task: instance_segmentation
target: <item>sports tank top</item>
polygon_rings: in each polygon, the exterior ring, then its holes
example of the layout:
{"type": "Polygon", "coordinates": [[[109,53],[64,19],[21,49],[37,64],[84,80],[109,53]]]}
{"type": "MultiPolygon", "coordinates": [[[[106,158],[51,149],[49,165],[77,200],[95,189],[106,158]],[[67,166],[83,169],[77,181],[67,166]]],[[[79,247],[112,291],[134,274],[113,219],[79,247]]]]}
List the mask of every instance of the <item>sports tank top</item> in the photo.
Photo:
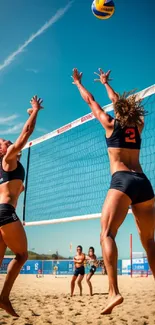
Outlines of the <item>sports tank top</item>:
{"type": "Polygon", "coordinates": [[[0,159],[0,185],[9,181],[13,180],[18,179],[22,181],[24,181],[25,176],[25,172],[24,168],[20,162],[18,160],[17,163],[17,168],[15,170],[11,171],[8,172],[3,170],[2,165],[2,159],[0,159]]]}
{"type": "Polygon", "coordinates": [[[137,126],[126,126],[122,128],[118,120],[116,119],[115,118],[114,125],[114,129],[112,135],[108,138],[106,137],[107,148],[119,148],[136,149],[140,149],[141,145],[141,139],[139,131],[137,126]]]}

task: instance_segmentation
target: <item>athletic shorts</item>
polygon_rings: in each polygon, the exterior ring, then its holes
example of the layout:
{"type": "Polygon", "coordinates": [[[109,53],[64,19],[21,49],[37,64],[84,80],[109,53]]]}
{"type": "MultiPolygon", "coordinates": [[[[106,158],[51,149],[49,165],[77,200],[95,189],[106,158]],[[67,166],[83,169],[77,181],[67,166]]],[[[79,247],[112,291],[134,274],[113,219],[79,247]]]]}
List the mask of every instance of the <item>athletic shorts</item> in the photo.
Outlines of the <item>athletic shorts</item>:
{"type": "Polygon", "coordinates": [[[154,192],[150,182],[144,173],[140,173],[127,171],[117,171],[119,172],[115,172],[112,176],[110,187],[110,189],[115,189],[120,191],[126,194],[131,199],[132,205],[150,200],[154,198],[154,192]]]}
{"type": "Polygon", "coordinates": [[[96,266],[94,265],[92,265],[90,269],[89,273],[94,274],[96,271],[96,266]]]}
{"type": "Polygon", "coordinates": [[[9,204],[0,204],[0,227],[10,223],[15,222],[19,220],[18,216],[16,215],[15,208],[9,204]]]}
{"type": "Polygon", "coordinates": [[[74,274],[74,276],[85,275],[85,270],[84,266],[82,266],[80,267],[75,269],[74,274]]]}

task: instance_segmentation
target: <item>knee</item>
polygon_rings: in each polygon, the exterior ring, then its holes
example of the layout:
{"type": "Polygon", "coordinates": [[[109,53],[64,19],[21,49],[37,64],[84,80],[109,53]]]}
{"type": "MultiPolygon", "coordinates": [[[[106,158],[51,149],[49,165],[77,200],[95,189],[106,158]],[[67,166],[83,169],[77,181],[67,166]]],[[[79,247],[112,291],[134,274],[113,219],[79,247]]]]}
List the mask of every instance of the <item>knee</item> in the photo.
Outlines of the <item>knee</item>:
{"type": "Polygon", "coordinates": [[[25,252],[16,254],[16,260],[23,265],[27,260],[28,258],[28,253],[26,250],[25,252]]]}
{"type": "Polygon", "coordinates": [[[102,230],[100,236],[100,245],[104,245],[106,239],[109,237],[114,240],[115,240],[116,234],[117,234],[117,230],[113,230],[108,227],[109,228],[106,228],[102,227],[102,230]]]}

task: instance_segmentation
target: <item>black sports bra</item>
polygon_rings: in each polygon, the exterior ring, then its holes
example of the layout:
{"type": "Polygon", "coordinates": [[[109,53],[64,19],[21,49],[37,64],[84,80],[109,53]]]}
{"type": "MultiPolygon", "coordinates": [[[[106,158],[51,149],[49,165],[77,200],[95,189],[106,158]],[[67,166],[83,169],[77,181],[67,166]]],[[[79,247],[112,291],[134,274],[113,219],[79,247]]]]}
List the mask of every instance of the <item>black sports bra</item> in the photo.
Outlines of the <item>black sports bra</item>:
{"type": "Polygon", "coordinates": [[[112,135],[108,138],[106,137],[107,148],[119,148],[136,149],[140,149],[141,145],[141,139],[139,131],[137,126],[126,126],[122,128],[118,120],[116,119],[115,118],[114,125],[114,129],[112,135]]]}
{"type": "Polygon", "coordinates": [[[17,179],[24,181],[25,176],[25,172],[24,168],[20,162],[18,160],[17,163],[17,167],[16,169],[12,171],[8,171],[8,172],[3,170],[2,165],[2,159],[0,159],[0,185],[9,181],[17,179]]]}

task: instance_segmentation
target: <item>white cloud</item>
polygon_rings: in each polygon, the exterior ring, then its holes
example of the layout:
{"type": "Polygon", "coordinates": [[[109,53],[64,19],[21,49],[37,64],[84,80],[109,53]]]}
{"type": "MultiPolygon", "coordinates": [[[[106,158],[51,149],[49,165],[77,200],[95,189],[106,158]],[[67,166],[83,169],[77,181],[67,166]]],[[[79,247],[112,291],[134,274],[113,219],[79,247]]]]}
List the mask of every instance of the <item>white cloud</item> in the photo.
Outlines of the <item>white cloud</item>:
{"type": "Polygon", "coordinates": [[[18,115],[15,114],[7,117],[0,117],[0,125],[13,125],[14,124],[14,120],[17,119],[18,115]]]}
{"type": "Polygon", "coordinates": [[[0,130],[0,137],[2,135],[17,134],[21,131],[24,124],[22,123],[18,123],[18,124],[9,128],[4,130],[0,130]]]}
{"type": "Polygon", "coordinates": [[[49,132],[47,129],[38,127],[37,126],[36,131],[37,131],[45,134],[49,132]]]}
{"type": "Polygon", "coordinates": [[[17,50],[8,56],[0,66],[0,71],[7,67],[8,66],[15,60],[18,55],[22,53],[25,48],[31,43],[33,42],[33,40],[39,36],[49,28],[61,18],[62,18],[67,11],[68,11],[71,6],[73,2],[74,1],[70,1],[65,7],[58,10],[55,15],[51,17],[51,19],[42,26],[36,33],[31,35],[24,43],[24,44],[20,46],[17,50]]]}
{"type": "Polygon", "coordinates": [[[36,74],[39,73],[39,70],[31,68],[30,69],[26,69],[27,72],[32,72],[36,74]]]}

